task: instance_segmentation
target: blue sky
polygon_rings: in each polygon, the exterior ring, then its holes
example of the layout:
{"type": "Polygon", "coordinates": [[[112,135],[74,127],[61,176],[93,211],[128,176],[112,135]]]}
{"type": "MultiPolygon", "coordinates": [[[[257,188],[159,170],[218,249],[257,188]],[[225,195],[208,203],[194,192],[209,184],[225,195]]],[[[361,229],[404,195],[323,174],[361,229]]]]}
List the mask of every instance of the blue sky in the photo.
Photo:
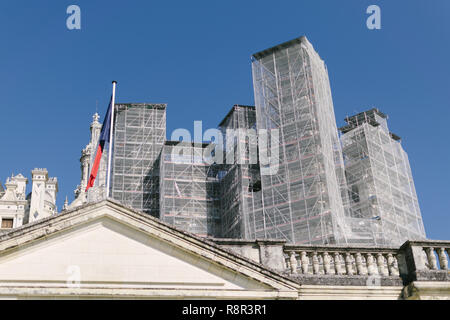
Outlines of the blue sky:
{"type": "Polygon", "coordinates": [[[11,173],[22,173],[29,177],[33,167],[47,167],[51,176],[59,177],[59,209],[66,195],[71,199],[80,178],[79,157],[89,138],[89,126],[98,100],[98,109],[103,117],[111,91],[111,80],[118,80],[117,102],[167,102],[167,135],[177,128],[193,129],[193,120],[203,120],[203,128],[214,128],[234,104],[254,104],[250,58],[251,54],[305,34],[328,65],[338,126],[343,124],[343,117],[375,106],[389,115],[389,128],[402,137],[404,147],[409,155],[427,235],[434,239],[450,239],[449,107],[450,41],[450,0],[419,1],[346,0],[342,1],[307,0],[285,1],[95,1],[79,0],[65,1],[43,0],[39,1],[3,0],[0,4],[0,37],[2,45],[0,52],[0,140],[1,144],[0,179],[3,183],[11,173]],[[381,30],[369,30],[366,26],[366,7],[375,3],[381,7],[381,30]],[[66,26],[66,8],[74,3],[81,8],[81,30],[68,30],[66,26]]]}

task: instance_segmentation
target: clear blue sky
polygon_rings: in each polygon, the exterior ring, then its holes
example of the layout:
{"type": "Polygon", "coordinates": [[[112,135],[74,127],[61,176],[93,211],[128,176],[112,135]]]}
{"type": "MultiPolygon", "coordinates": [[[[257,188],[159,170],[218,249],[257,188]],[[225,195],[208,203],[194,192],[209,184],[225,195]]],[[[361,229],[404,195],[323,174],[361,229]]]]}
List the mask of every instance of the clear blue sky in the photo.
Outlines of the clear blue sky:
{"type": "Polygon", "coordinates": [[[168,134],[177,128],[193,129],[193,120],[203,120],[203,128],[215,127],[234,104],[254,104],[250,58],[253,53],[305,34],[328,65],[338,126],[342,124],[345,116],[375,106],[390,116],[390,129],[403,138],[403,145],[409,155],[427,234],[432,239],[450,239],[449,107],[450,95],[450,0],[418,1],[406,0],[386,1],[372,0],[318,1],[306,0],[284,1],[130,1],[44,0],[38,1],[2,0],[0,4],[0,98],[0,151],[0,178],[2,182],[13,172],[28,175],[34,167],[47,167],[51,176],[59,177],[58,205],[60,209],[66,195],[71,199],[80,178],[79,157],[89,138],[89,126],[98,101],[102,118],[111,92],[111,80],[118,80],[117,102],[160,102],[168,104],[167,117],[168,134]],[[81,7],[81,30],[70,31],[66,27],[66,7],[75,3],[81,7]],[[367,30],[365,10],[371,3],[381,6],[381,30],[367,30]]]}

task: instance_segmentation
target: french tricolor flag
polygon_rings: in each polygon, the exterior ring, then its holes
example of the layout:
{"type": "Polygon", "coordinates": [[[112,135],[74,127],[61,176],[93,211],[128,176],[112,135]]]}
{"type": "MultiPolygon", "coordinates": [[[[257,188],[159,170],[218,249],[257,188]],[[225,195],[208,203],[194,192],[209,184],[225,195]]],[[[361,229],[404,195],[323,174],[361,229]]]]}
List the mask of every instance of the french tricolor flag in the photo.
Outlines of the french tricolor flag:
{"type": "Polygon", "coordinates": [[[87,192],[89,188],[93,187],[98,171],[102,155],[104,151],[105,144],[109,139],[111,127],[111,122],[112,100],[112,96],[109,104],[102,126],[99,139],[99,144],[97,148],[94,164],[93,164],[88,182],[87,186],[85,191],[87,192]]]}
{"type": "Polygon", "coordinates": [[[99,139],[99,144],[97,149],[94,163],[92,167],[90,175],[85,192],[87,192],[90,188],[94,186],[95,179],[96,179],[100,163],[105,146],[106,142],[109,141],[108,166],[108,172],[107,185],[106,189],[107,197],[109,196],[110,174],[111,161],[112,143],[112,129],[114,118],[113,106],[115,105],[115,95],[116,81],[113,81],[113,93],[111,97],[110,101],[102,126],[99,139]]]}

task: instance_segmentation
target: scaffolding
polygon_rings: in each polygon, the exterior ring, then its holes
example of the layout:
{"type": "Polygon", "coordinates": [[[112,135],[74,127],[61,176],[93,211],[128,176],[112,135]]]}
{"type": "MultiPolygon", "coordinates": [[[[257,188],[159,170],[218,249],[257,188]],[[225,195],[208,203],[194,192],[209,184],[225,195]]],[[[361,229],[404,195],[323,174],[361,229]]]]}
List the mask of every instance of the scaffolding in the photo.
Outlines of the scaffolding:
{"type": "Polygon", "coordinates": [[[224,146],[227,146],[227,139],[232,138],[233,141],[231,150],[226,149],[225,158],[226,161],[228,153],[233,153],[233,163],[223,163],[218,171],[220,180],[219,188],[221,219],[221,237],[227,238],[250,239],[255,238],[255,215],[260,215],[262,211],[260,180],[260,170],[257,157],[256,122],[256,112],[254,106],[235,105],[219,125],[219,129],[225,138],[224,146]],[[250,153],[253,146],[256,159],[251,159],[250,153]],[[251,133],[253,129],[254,139],[252,142],[251,133]],[[229,136],[230,130],[234,136],[229,136]]]}
{"type": "Polygon", "coordinates": [[[425,233],[417,197],[407,154],[401,146],[400,137],[390,132],[387,125],[387,116],[375,108],[345,119],[348,125],[341,127],[343,151],[345,159],[345,168],[350,197],[350,208],[351,216],[348,222],[351,226],[357,242],[372,236],[376,245],[401,245],[405,240],[425,239],[425,233]]]}
{"type": "Polygon", "coordinates": [[[111,196],[125,205],[157,217],[159,216],[159,159],[166,135],[166,104],[157,104],[132,103],[128,104],[116,104],[115,109],[114,136],[111,184],[111,196]]]}
{"type": "MultiPolygon", "coordinates": [[[[347,125],[341,128],[342,136],[340,141],[336,124],[327,68],[306,37],[301,37],[252,55],[252,66],[256,109],[252,106],[235,105],[218,126],[224,139],[223,150],[211,143],[166,141],[166,104],[115,104],[114,140],[112,164],[111,196],[125,205],[149,214],[189,232],[202,236],[248,239],[275,238],[298,244],[330,244],[397,245],[408,239],[425,239],[425,233],[407,155],[401,147],[400,138],[388,130],[386,116],[376,108],[347,118],[347,125]],[[211,163],[204,158],[205,151],[222,152],[224,163],[211,163]],[[272,158],[278,165],[276,173],[266,174],[267,164],[260,162],[263,156],[272,158]],[[268,144],[261,143],[260,134],[265,129],[268,133],[268,144]],[[279,146],[279,152],[271,154],[273,145],[279,146]],[[272,135],[270,130],[277,130],[280,135],[272,135]],[[234,131],[229,137],[228,130],[234,131]],[[254,148],[257,156],[253,159],[254,148]]],[[[106,171],[103,164],[98,180],[99,190],[104,186],[106,171]]]]}
{"type": "Polygon", "coordinates": [[[205,162],[203,156],[205,148],[208,148],[209,144],[173,141],[166,141],[163,150],[161,158],[160,175],[160,219],[184,230],[195,234],[199,236],[217,236],[219,233],[219,212],[218,181],[217,174],[213,166],[205,162]]]}
{"type": "MultiPolygon", "coordinates": [[[[305,37],[301,37],[253,55],[252,64],[258,129],[279,129],[279,141],[275,141],[280,147],[278,156],[279,168],[276,174],[261,176],[263,214],[255,217],[256,237],[285,239],[292,243],[326,244],[339,243],[346,243],[346,236],[350,230],[345,224],[344,202],[347,196],[342,155],[335,118],[327,70],[325,64],[305,37]]],[[[259,145],[260,157],[267,152],[270,146],[259,145]]]]}

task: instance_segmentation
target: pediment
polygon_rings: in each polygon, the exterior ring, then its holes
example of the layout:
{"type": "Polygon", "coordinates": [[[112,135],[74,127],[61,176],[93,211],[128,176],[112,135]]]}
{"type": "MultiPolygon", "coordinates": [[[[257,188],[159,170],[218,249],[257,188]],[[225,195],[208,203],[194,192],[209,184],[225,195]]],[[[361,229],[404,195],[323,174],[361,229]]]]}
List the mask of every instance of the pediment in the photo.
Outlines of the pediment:
{"type": "Polygon", "coordinates": [[[235,255],[199,238],[175,229],[154,218],[135,212],[108,201],[90,205],[32,225],[0,237],[0,295],[2,287],[39,286],[75,290],[86,288],[93,290],[107,290],[108,288],[142,290],[169,290],[229,292],[297,292],[295,283],[251,261],[235,255]]]}

